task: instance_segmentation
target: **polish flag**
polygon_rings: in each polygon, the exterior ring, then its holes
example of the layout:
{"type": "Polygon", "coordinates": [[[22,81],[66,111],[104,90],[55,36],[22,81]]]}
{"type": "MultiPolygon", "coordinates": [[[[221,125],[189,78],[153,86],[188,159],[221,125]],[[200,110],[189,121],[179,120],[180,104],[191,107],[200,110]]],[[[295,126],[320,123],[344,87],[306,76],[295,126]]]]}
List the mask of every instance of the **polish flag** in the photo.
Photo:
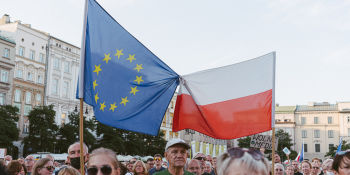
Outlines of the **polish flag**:
{"type": "Polygon", "coordinates": [[[232,139],[264,132],[270,130],[274,124],[274,96],[275,74],[275,51],[266,55],[253,59],[239,63],[223,67],[202,71],[180,77],[180,88],[176,103],[173,121],[173,133],[185,129],[191,129],[214,138],[221,139],[232,139]]]}

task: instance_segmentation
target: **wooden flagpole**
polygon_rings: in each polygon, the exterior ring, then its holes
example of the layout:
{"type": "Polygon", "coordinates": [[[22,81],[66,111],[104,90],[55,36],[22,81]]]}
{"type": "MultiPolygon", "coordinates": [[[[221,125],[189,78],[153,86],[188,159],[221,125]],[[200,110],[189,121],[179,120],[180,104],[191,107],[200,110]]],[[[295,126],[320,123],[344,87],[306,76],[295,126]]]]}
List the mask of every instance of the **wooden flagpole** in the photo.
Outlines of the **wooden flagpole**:
{"type": "Polygon", "coordinates": [[[275,127],[272,127],[272,165],[271,169],[272,175],[274,175],[274,166],[275,162],[274,158],[275,154],[275,127]]]}
{"type": "Polygon", "coordinates": [[[81,175],[84,175],[85,173],[84,156],[83,139],[83,120],[84,122],[83,113],[83,98],[80,98],[80,126],[79,124],[80,128],[80,133],[79,131],[80,135],[80,167],[81,175]]]}

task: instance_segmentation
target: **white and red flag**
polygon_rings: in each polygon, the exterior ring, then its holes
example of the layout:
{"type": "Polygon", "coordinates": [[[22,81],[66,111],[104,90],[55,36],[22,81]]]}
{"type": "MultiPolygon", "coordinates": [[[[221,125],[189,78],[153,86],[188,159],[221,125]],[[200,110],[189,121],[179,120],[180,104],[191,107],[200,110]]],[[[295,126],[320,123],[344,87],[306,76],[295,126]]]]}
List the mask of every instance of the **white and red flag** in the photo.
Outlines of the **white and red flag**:
{"type": "Polygon", "coordinates": [[[173,132],[185,129],[192,129],[209,136],[219,139],[232,139],[255,134],[266,131],[271,130],[274,123],[274,97],[275,75],[275,51],[266,55],[253,59],[232,65],[206,70],[183,76],[180,82],[180,89],[176,104],[173,122],[173,132]]]}

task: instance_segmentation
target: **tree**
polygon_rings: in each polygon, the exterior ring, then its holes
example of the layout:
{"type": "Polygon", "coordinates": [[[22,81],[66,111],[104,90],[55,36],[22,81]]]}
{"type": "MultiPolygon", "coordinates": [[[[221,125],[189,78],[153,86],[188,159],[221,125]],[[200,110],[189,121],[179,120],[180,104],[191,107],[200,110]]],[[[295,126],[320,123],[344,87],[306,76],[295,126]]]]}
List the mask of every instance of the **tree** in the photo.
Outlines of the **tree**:
{"type": "Polygon", "coordinates": [[[55,118],[55,112],[52,105],[48,106],[38,106],[33,109],[29,114],[28,116],[29,120],[29,134],[28,136],[24,138],[24,155],[37,152],[53,152],[55,146],[56,136],[58,128],[54,120],[55,118]]]}
{"type": "MultiPolygon", "coordinates": [[[[329,156],[330,157],[334,157],[336,153],[337,149],[339,145],[336,145],[332,147],[328,150],[330,151],[326,153],[325,156],[325,157],[329,156]]],[[[342,143],[341,150],[346,150],[350,149],[350,143],[348,143],[344,140],[342,140],[342,143]]]]}
{"type": "Polygon", "coordinates": [[[250,144],[251,138],[249,135],[248,137],[240,138],[238,140],[238,146],[241,148],[250,148],[250,144]]]}
{"type": "Polygon", "coordinates": [[[286,160],[287,157],[283,151],[283,150],[285,147],[288,148],[291,152],[291,154],[289,156],[290,159],[295,159],[296,155],[297,157],[297,152],[293,150],[291,150],[291,146],[293,145],[291,142],[292,140],[290,135],[286,132],[280,129],[279,131],[278,129],[275,135],[278,140],[277,152],[280,156],[282,160],[286,160]]]}
{"type": "MultiPolygon", "coordinates": [[[[79,141],[79,135],[80,135],[79,131],[80,125],[79,127],[80,121],[80,113],[76,112],[73,112],[68,115],[69,122],[60,128],[58,134],[58,143],[57,145],[59,149],[57,149],[57,153],[62,153],[67,152],[69,145],[79,141]]],[[[95,127],[94,120],[92,119],[87,120],[87,117],[84,117],[83,126],[84,127],[83,132],[84,137],[83,135],[84,142],[89,148],[93,148],[94,147],[96,143],[96,139],[93,133],[95,131],[95,127]]]]}
{"type": "Polygon", "coordinates": [[[17,128],[16,123],[18,120],[18,109],[19,108],[8,105],[0,105],[0,147],[3,148],[7,148],[7,154],[9,154],[13,156],[13,157],[17,157],[17,147],[16,147],[11,143],[14,141],[18,140],[19,135],[19,131],[17,128]]]}

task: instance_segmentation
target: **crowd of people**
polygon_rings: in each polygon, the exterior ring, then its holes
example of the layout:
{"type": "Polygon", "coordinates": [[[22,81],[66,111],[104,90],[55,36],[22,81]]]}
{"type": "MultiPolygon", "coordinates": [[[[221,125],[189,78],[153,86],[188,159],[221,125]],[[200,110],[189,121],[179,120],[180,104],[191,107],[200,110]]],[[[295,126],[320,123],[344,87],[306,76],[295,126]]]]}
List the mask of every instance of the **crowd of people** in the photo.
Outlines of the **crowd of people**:
{"type": "MultiPolygon", "coordinates": [[[[193,159],[188,160],[190,146],[184,141],[180,139],[173,139],[167,142],[165,149],[164,158],[161,154],[157,154],[150,158],[145,162],[133,158],[126,162],[121,162],[117,160],[117,156],[115,152],[106,148],[98,148],[89,153],[88,148],[84,143],[83,147],[83,151],[85,166],[83,170],[84,174],[91,175],[269,175],[273,169],[275,175],[350,175],[350,151],[346,151],[338,152],[336,156],[332,159],[327,159],[323,161],[317,158],[310,160],[305,160],[300,163],[297,161],[289,161],[286,163],[282,163],[280,156],[275,154],[274,161],[275,163],[272,169],[271,162],[266,159],[261,151],[255,149],[235,148],[228,149],[227,152],[217,157],[213,157],[199,153],[194,156],[193,159]]],[[[49,155],[36,161],[31,154],[24,159],[12,160],[11,156],[6,156],[4,160],[0,160],[0,175],[80,175],[80,143],[78,142],[69,146],[67,159],[63,165],[55,161],[53,157],[49,155]]]]}

